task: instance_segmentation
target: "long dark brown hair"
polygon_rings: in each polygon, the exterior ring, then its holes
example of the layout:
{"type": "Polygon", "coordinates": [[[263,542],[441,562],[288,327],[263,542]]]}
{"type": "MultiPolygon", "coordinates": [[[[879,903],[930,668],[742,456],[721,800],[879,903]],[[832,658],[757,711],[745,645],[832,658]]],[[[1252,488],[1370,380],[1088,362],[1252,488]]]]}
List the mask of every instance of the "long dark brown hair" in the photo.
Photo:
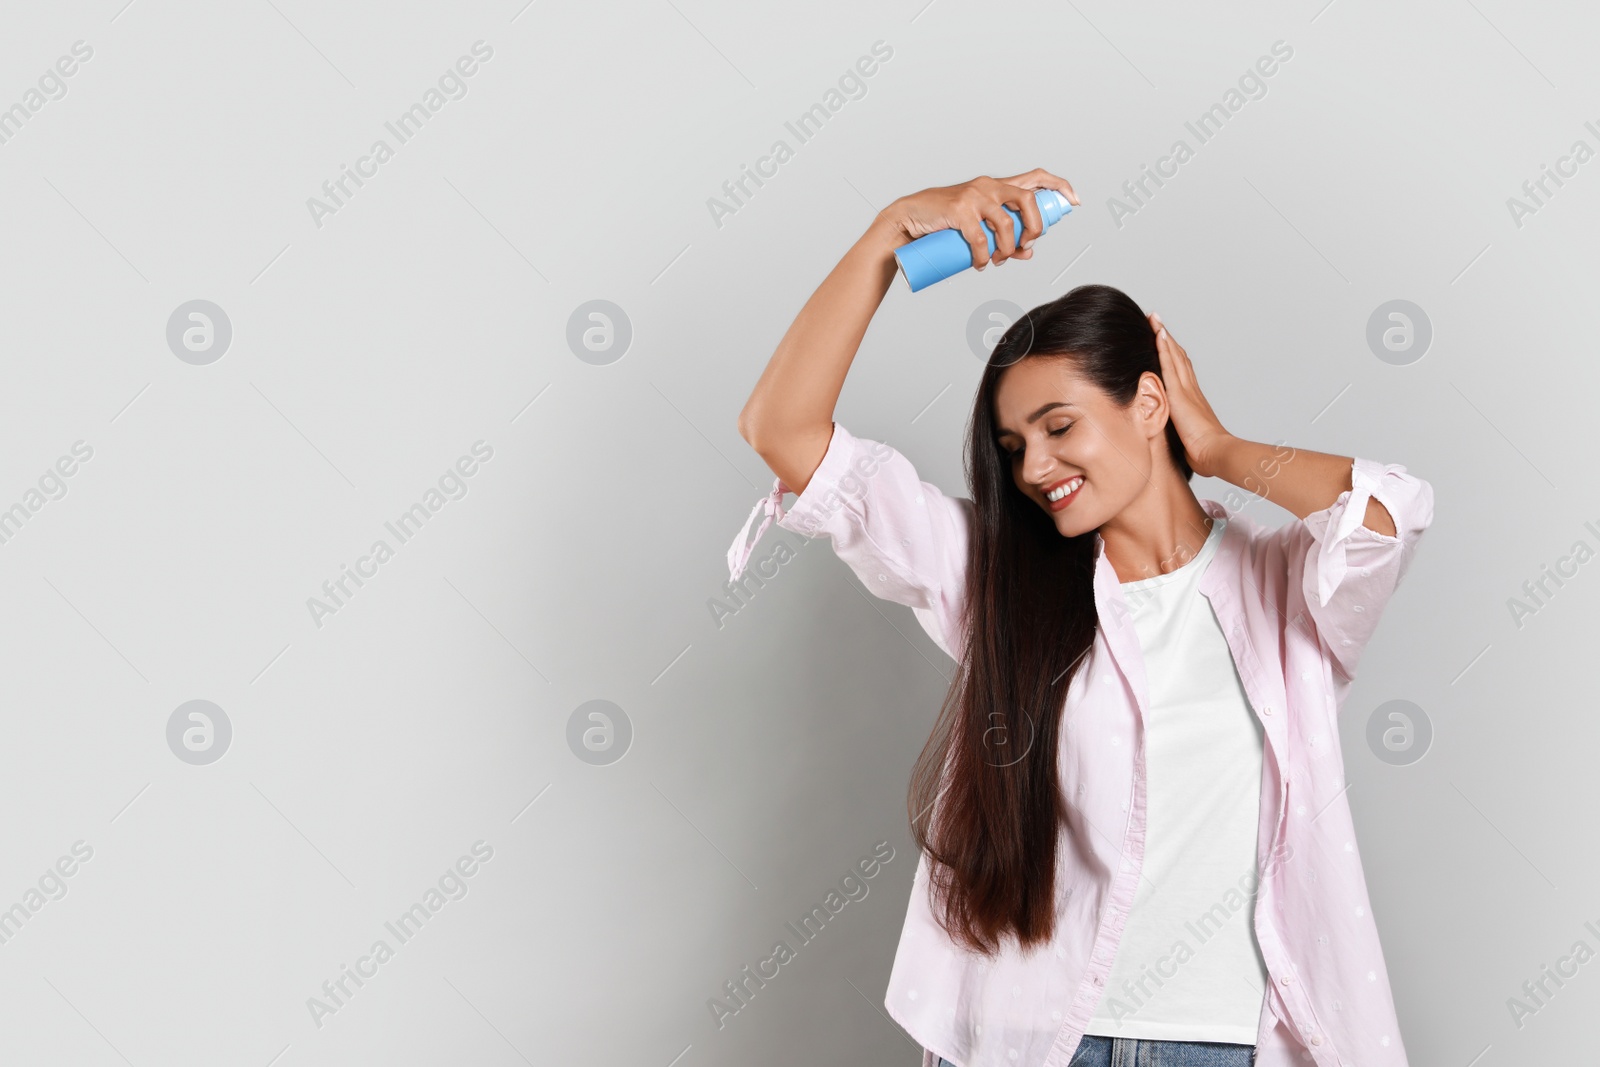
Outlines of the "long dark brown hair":
{"type": "MultiPolygon", "coordinates": [[[[1070,359],[1079,373],[1124,408],[1133,402],[1142,372],[1162,373],[1154,334],[1141,308],[1123,292],[1106,285],[1084,285],[1030,311],[1006,330],[991,354],[976,393],[966,444],[966,472],[976,516],[969,544],[961,662],[933,731],[913,770],[908,801],[914,839],[928,855],[935,916],[954,941],[991,956],[1007,934],[1026,949],[1049,940],[1054,929],[1057,839],[1068,813],[1058,774],[1061,719],[1068,688],[1094,638],[1099,619],[1093,593],[1095,531],[1064,538],[1046,513],[1014,485],[1012,462],[996,441],[995,394],[1004,370],[1023,359],[1070,359]]],[[[1171,421],[1165,431],[1173,464],[1187,481],[1193,474],[1171,421]]]]}

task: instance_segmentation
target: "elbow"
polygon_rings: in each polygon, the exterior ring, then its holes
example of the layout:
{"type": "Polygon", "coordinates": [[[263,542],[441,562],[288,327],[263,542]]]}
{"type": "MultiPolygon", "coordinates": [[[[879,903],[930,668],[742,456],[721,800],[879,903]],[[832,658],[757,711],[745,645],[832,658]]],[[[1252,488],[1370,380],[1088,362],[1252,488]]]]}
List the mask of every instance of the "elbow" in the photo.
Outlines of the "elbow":
{"type": "Polygon", "coordinates": [[[737,424],[740,435],[753,450],[771,465],[775,457],[792,456],[797,448],[814,450],[815,442],[820,442],[820,450],[825,451],[832,438],[834,426],[831,416],[813,424],[794,422],[787,411],[759,413],[747,405],[740,415],[737,424]]]}
{"type": "Polygon", "coordinates": [[[738,417],[737,425],[739,434],[756,452],[764,457],[767,455],[767,447],[777,440],[787,439],[789,435],[789,427],[748,403],[738,417]]]}
{"type": "Polygon", "coordinates": [[[760,451],[757,445],[757,437],[758,431],[756,418],[747,406],[738,417],[737,426],[740,436],[753,448],[760,451]]]}

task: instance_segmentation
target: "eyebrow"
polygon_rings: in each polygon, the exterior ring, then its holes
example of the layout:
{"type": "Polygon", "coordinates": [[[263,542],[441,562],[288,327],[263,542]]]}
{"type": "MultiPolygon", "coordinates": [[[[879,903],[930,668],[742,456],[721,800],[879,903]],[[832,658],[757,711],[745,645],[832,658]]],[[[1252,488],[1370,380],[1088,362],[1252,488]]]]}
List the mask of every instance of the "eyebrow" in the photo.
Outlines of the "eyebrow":
{"type": "MultiPolygon", "coordinates": [[[[1070,402],[1057,401],[1045,404],[1026,418],[1029,425],[1035,422],[1047,413],[1057,408],[1072,408],[1077,409],[1078,406],[1070,402]]],[[[996,439],[1014,432],[1001,426],[996,432],[996,439]]]]}

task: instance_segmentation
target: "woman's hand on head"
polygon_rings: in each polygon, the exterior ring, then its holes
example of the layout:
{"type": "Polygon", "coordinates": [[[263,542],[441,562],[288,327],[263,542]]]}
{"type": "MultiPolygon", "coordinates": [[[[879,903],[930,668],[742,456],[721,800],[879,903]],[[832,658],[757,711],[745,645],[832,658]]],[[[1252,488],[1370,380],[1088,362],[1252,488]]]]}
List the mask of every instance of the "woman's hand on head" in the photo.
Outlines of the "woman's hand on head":
{"type": "Polygon", "coordinates": [[[880,213],[903,238],[901,244],[943,229],[958,229],[972,249],[974,266],[980,270],[990,262],[1000,264],[1011,258],[1028,259],[1032,256],[1031,244],[1044,230],[1034,191],[1043,187],[1061,192],[1075,207],[1080,203],[1069,182],[1038,167],[1030,172],[1003,179],[981,177],[956,185],[926,189],[897,199],[880,213]],[[1020,242],[1016,238],[1007,205],[1023,217],[1024,227],[1020,242]],[[991,259],[988,249],[988,239],[982,225],[985,220],[996,235],[996,251],[991,259]]]}
{"type": "Polygon", "coordinates": [[[1215,458],[1231,438],[1200,390],[1193,365],[1184,348],[1176,342],[1156,313],[1147,317],[1156,336],[1164,387],[1167,393],[1171,417],[1185,450],[1187,461],[1196,474],[1206,477],[1215,475],[1215,458]]]}

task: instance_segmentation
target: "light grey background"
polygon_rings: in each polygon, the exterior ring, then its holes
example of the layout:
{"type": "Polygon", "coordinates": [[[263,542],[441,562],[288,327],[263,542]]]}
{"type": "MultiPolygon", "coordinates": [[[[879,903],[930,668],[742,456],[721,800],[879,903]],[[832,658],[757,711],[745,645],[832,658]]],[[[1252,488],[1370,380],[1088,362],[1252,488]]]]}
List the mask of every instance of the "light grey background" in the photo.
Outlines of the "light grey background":
{"type": "Polygon", "coordinates": [[[1168,321],[1228,429],[1253,439],[1402,463],[1434,484],[1437,516],[1342,713],[1351,801],[1412,1063],[1505,1065],[1582,1058],[1600,1002],[1600,963],[1589,962],[1520,1027],[1506,1002],[1599,923],[1593,662],[1600,565],[1587,564],[1519,628],[1507,602],[1600,524],[1592,424],[1599,161],[1590,161],[1519,227],[1506,202],[1600,123],[1592,9],[1500,1],[1177,4],[904,2],[759,6],[702,0],[614,4],[102,1],[4,6],[0,108],[17,103],[77,40],[94,55],[0,147],[5,388],[0,393],[0,508],[11,508],[80,439],[94,455],[0,547],[4,721],[0,909],[16,905],[78,840],[94,853],[0,948],[0,1062],[91,1064],[916,1064],[917,1050],[880,1010],[915,863],[904,790],[953,668],[902,607],[871,599],[822,541],[806,548],[719,627],[727,545],[772,477],[734,428],[739,408],[795,311],[881,206],[915,189],[1045,166],[1073,180],[1084,204],[1040,241],[1034,261],[963,275],[913,297],[898,281],[868,335],[837,412],[853,433],[890,442],[947,492],[962,493],[961,438],[980,365],[964,341],[971,310],[999,297],[1029,308],[1089,280],[1117,285],[1168,321]],[[706,1004],[882,839],[896,859],[721,1030],[706,1004]],[[479,840],[494,856],[321,1027],[306,1004],[479,840]],[[306,605],[480,439],[494,456],[320,628],[306,605]],[[1294,55],[1136,214],[1116,225],[1108,204],[1280,39],[1294,55]],[[305,203],[351,164],[477,40],[494,55],[320,227],[305,203]],[[1434,337],[1423,359],[1396,367],[1367,348],[1368,316],[1396,298],[1424,308],[1434,337]],[[1414,702],[1434,729],[1426,758],[1395,767],[1367,747],[1368,718],[1386,700],[1414,702]],[[567,747],[568,717],[596,698],[621,706],[634,732],[624,759],[596,767],[567,747]],[[224,309],[234,336],[222,359],[193,366],[167,347],[168,316],[198,298],[224,309]],[[567,319],[591,299],[622,307],[634,334],[623,358],[597,366],[568,349],[567,319]],[[168,748],[168,719],[191,699],[222,707],[233,735],[221,759],[194,766],[168,748]],[[879,40],[894,53],[808,144],[785,130],[879,40]],[[719,227],[706,202],[782,137],[795,156],[719,227]]]}

